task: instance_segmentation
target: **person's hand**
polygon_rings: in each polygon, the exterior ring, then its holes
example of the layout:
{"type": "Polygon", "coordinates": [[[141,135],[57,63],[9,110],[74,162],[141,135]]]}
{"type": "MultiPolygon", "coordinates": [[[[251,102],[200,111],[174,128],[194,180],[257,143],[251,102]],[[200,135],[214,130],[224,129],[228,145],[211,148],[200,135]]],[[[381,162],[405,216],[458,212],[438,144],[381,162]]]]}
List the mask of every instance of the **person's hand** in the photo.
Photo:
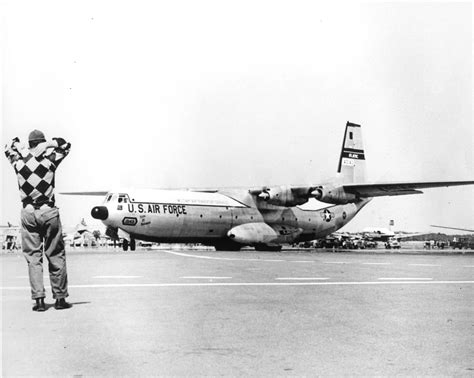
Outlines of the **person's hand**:
{"type": "Polygon", "coordinates": [[[15,148],[15,145],[20,142],[20,139],[17,137],[15,137],[12,141],[11,148],[15,148]]]}
{"type": "Polygon", "coordinates": [[[57,142],[58,147],[67,143],[66,142],[63,138],[57,137],[53,137],[55,138],[51,138],[57,142]]]}

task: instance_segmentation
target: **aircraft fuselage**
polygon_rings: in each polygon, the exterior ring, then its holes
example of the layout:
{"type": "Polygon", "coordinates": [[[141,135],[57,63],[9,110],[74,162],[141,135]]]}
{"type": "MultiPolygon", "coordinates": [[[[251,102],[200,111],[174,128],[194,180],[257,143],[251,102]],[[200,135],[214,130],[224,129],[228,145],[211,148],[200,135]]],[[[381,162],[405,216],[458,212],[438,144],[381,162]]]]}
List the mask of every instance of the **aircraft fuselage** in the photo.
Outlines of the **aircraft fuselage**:
{"type": "Polygon", "coordinates": [[[158,242],[202,243],[212,245],[231,242],[234,237],[241,245],[276,244],[298,242],[323,237],[346,225],[369,200],[327,207],[316,210],[306,210],[299,207],[281,207],[259,202],[255,196],[244,190],[220,192],[200,192],[176,190],[138,190],[119,193],[108,193],[103,205],[107,210],[107,218],[102,220],[107,227],[118,230],[130,238],[158,242]]]}

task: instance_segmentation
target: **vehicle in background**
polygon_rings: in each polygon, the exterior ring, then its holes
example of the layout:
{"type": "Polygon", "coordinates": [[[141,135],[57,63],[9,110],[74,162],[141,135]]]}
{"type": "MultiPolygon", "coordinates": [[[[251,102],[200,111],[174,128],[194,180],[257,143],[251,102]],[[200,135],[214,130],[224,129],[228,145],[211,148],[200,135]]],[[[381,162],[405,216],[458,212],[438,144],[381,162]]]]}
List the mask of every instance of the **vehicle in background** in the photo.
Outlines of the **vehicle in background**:
{"type": "Polygon", "coordinates": [[[450,247],[454,249],[474,249],[474,242],[471,238],[467,237],[455,237],[451,243],[450,241],[450,247]]]}
{"type": "Polygon", "coordinates": [[[388,249],[400,249],[401,247],[401,245],[398,239],[394,237],[391,238],[389,238],[385,243],[385,248],[388,249]]]}

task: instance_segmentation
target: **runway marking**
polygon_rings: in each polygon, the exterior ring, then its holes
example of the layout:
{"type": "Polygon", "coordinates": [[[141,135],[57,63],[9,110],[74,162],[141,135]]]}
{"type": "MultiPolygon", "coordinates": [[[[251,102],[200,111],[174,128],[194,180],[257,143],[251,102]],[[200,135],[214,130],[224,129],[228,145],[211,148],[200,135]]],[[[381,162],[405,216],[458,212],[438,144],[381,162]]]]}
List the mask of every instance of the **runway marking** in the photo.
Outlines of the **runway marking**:
{"type": "MultiPolygon", "coordinates": [[[[220,257],[202,256],[189,254],[170,251],[162,250],[161,252],[175,255],[179,256],[196,258],[214,260],[238,261],[273,261],[271,260],[256,259],[252,258],[250,259],[236,258],[228,258],[220,257]]],[[[280,261],[284,261],[282,260],[277,260],[280,261]]]]}
{"type": "MultiPolygon", "coordinates": [[[[345,281],[337,282],[261,282],[251,283],[245,282],[239,283],[235,282],[203,283],[159,283],[137,284],[95,284],[73,285],[69,285],[70,288],[80,289],[87,288],[134,288],[167,287],[211,287],[216,286],[223,287],[225,286],[230,287],[253,286],[257,287],[260,286],[357,286],[380,285],[409,285],[452,284],[474,284],[474,281],[421,281],[381,281],[343,282],[345,281]]],[[[0,290],[30,290],[29,286],[1,287],[0,290]]],[[[47,286],[46,289],[50,289],[52,287],[47,286]]]]}
{"type": "Polygon", "coordinates": [[[470,268],[474,268],[474,265],[467,265],[465,266],[462,267],[470,268]]]}
{"type": "Polygon", "coordinates": [[[347,264],[351,262],[349,262],[323,262],[326,264],[347,264]]]}
{"type": "Polygon", "coordinates": [[[420,280],[424,280],[429,281],[427,280],[432,280],[432,278],[406,278],[404,277],[396,278],[392,277],[394,278],[377,278],[380,280],[406,280],[411,281],[420,280]]]}
{"type": "Polygon", "coordinates": [[[391,263],[387,263],[375,262],[366,262],[361,264],[366,265],[391,265],[391,263]]]}
{"type": "Polygon", "coordinates": [[[118,275],[112,275],[110,276],[104,275],[100,276],[94,276],[91,278],[98,278],[102,279],[113,278],[120,278],[118,279],[125,278],[140,278],[143,276],[136,276],[118,275]]]}
{"type": "Polygon", "coordinates": [[[186,279],[230,279],[233,277],[223,277],[205,276],[184,276],[179,278],[186,279]]]}
{"type": "MultiPolygon", "coordinates": [[[[21,279],[29,279],[29,276],[17,276],[14,278],[21,279]]],[[[45,279],[49,277],[49,275],[45,274],[43,276],[44,280],[45,279]]]]}
{"type": "Polygon", "coordinates": [[[299,263],[314,263],[314,261],[308,260],[297,260],[291,261],[291,260],[288,262],[299,263]]]}
{"type": "Polygon", "coordinates": [[[436,264],[407,264],[410,266],[422,266],[431,267],[435,267],[437,266],[438,267],[442,265],[436,264]]]}
{"type": "Polygon", "coordinates": [[[274,279],[279,280],[315,280],[327,280],[330,278],[320,277],[279,277],[274,279]]]}

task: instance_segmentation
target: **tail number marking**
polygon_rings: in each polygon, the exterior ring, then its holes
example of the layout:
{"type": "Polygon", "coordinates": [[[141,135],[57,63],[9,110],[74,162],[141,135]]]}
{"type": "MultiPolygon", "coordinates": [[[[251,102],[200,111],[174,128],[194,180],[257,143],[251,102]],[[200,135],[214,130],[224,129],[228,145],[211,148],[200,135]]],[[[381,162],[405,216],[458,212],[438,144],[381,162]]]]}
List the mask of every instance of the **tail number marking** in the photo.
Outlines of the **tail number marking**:
{"type": "Polygon", "coordinates": [[[349,166],[355,166],[355,164],[354,160],[346,158],[343,158],[342,161],[342,165],[349,166]]]}

